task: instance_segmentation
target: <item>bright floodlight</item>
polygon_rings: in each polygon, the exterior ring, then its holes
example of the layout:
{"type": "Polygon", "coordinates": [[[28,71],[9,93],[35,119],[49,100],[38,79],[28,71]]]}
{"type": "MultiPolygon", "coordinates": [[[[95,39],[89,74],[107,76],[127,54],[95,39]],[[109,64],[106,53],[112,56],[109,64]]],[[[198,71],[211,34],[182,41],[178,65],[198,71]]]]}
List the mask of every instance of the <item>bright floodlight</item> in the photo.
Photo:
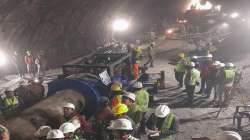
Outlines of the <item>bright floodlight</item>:
{"type": "Polygon", "coordinates": [[[222,27],[226,28],[229,27],[229,24],[225,22],[223,24],[222,22],[222,27]]]}
{"type": "Polygon", "coordinates": [[[239,13],[235,12],[230,15],[231,18],[235,18],[239,17],[239,13]]]}
{"type": "Polygon", "coordinates": [[[209,10],[213,8],[213,6],[211,2],[207,1],[206,0],[205,4],[202,4],[201,0],[190,0],[190,3],[188,5],[188,10],[192,9],[190,8],[193,7],[197,10],[209,10]]]}
{"type": "Polygon", "coordinates": [[[5,65],[7,61],[7,57],[5,56],[6,55],[1,52],[0,53],[0,66],[1,66],[5,65]]]}
{"type": "Polygon", "coordinates": [[[112,26],[115,31],[123,31],[127,30],[129,26],[129,22],[127,20],[123,19],[117,19],[113,22],[112,26]]]}
{"type": "Polygon", "coordinates": [[[172,34],[173,32],[173,30],[172,29],[168,29],[167,32],[167,34],[172,34]]]}

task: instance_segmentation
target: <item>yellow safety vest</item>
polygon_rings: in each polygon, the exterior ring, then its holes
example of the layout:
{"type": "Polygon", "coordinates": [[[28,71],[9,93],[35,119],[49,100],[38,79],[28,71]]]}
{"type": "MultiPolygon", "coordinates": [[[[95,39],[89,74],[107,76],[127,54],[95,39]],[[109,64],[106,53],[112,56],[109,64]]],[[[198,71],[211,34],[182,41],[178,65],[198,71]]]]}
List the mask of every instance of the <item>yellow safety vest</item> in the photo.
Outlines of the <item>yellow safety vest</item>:
{"type": "MultiPolygon", "coordinates": [[[[171,113],[170,113],[165,120],[161,129],[162,131],[167,130],[169,130],[171,127],[175,118],[173,114],[171,113]]],[[[172,136],[170,135],[168,136],[167,136],[163,138],[159,139],[162,140],[172,140],[172,136]]]]}
{"type": "Polygon", "coordinates": [[[4,99],[4,103],[6,107],[13,106],[17,105],[19,102],[17,97],[12,97],[14,98],[6,98],[4,99]]]}
{"type": "Polygon", "coordinates": [[[175,68],[176,72],[185,72],[185,68],[186,60],[184,59],[182,59],[178,61],[175,68]]]}
{"type": "Polygon", "coordinates": [[[232,81],[234,78],[236,73],[234,69],[226,69],[224,70],[225,74],[225,77],[227,81],[232,81]]]}
{"type": "Polygon", "coordinates": [[[200,78],[200,71],[194,68],[191,70],[191,76],[190,83],[189,84],[193,86],[196,85],[196,82],[199,82],[200,78]]]}
{"type": "Polygon", "coordinates": [[[135,93],[136,94],[136,98],[135,105],[136,103],[135,110],[138,111],[143,112],[147,112],[148,110],[149,98],[149,94],[146,90],[142,89],[140,90],[135,93]]]}

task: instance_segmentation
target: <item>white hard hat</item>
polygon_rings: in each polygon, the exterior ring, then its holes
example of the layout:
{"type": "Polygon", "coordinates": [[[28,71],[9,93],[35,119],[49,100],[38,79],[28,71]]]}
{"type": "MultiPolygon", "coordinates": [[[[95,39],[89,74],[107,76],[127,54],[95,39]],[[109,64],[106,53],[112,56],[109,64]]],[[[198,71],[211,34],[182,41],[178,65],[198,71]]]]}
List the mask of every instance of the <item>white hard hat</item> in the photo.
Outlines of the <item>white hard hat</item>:
{"type": "Polygon", "coordinates": [[[219,139],[222,140],[242,140],[242,138],[237,132],[231,131],[224,131],[220,137],[219,139]]]}
{"type": "Polygon", "coordinates": [[[220,61],[214,61],[213,65],[217,66],[220,65],[220,61]]]}
{"type": "Polygon", "coordinates": [[[64,138],[64,135],[62,131],[58,129],[53,129],[55,130],[50,130],[47,135],[46,139],[57,139],[64,138]]]}
{"type": "Polygon", "coordinates": [[[135,83],[134,83],[132,87],[135,88],[139,89],[142,88],[143,88],[143,86],[142,82],[137,82],[135,83]]]}
{"type": "Polygon", "coordinates": [[[156,117],[163,118],[167,116],[170,112],[170,108],[168,106],[164,105],[160,105],[156,108],[155,113],[156,117]]]}
{"type": "Polygon", "coordinates": [[[132,124],[130,120],[122,118],[120,119],[119,119],[112,121],[110,126],[108,126],[108,129],[113,130],[133,130],[132,124]]]}
{"type": "Polygon", "coordinates": [[[208,58],[212,58],[214,56],[212,54],[208,54],[207,56],[208,58]]]}
{"type": "Polygon", "coordinates": [[[221,68],[225,67],[225,64],[224,63],[220,63],[220,67],[223,67],[221,68]]]}
{"type": "Polygon", "coordinates": [[[233,68],[234,66],[234,64],[232,63],[228,63],[227,62],[226,67],[233,68]]]}
{"type": "Polygon", "coordinates": [[[70,108],[75,110],[75,105],[71,103],[65,103],[63,107],[66,108],[70,108]]]}
{"type": "Polygon", "coordinates": [[[49,126],[42,126],[34,133],[35,137],[43,137],[47,136],[48,132],[53,129],[49,126]]]}
{"type": "Polygon", "coordinates": [[[191,62],[190,65],[191,67],[195,67],[195,63],[193,62],[191,62]]]}
{"type": "Polygon", "coordinates": [[[134,101],[136,100],[136,97],[134,93],[129,92],[125,92],[123,95],[123,96],[128,98],[134,101]]]}
{"type": "Polygon", "coordinates": [[[60,129],[64,134],[67,133],[74,133],[76,129],[75,125],[73,123],[67,122],[65,123],[64,123],[59,127],[59,131],[60,129]]]}
{"type": "Polygon", "coordinates": [[[192,59],[198,59],[198,56],[192,56],[192,59]]]}

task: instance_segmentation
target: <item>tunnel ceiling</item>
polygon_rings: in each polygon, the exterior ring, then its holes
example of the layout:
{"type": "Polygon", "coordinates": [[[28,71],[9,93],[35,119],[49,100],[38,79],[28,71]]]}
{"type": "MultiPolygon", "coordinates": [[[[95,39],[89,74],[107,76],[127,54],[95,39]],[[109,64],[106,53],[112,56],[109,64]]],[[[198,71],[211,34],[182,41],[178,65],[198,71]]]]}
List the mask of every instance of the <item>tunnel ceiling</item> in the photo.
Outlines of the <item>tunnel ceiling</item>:
{"type": "Polygon", "coordinates": [[[171,0],[0,0],[0,46],[3,48],[8,48],[11,52],[15,49],[25,50],[30,48],[36,51],[41,49],[53,54],[57,53],[59,54],[70,53],[72,54],[82,52],[88,52],[96,46],[96,44],[100,44],[109,39],[111,33],[110,28],[111,21],[116,17],[123,16],[130,18],[134,23],[133,31],[141,30],[154,23],[158,22],[165,17],[165,13],[175,14],[176,13],[170,10],[173,6],[171,0]]]}

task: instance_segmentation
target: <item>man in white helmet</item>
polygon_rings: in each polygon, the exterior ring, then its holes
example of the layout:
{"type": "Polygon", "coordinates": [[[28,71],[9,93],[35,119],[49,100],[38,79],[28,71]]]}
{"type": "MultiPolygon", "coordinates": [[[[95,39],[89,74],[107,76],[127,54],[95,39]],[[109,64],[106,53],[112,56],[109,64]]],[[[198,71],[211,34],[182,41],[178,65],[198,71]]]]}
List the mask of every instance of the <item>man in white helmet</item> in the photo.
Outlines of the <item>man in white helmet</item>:
{"type": "Polygon", "coordinates": [[[200,79],[200,71],[195,68],[195,63],[193,62],[192,61],[188,67],[187,65],[187,70],[184,82],[186,87],[186,91],[188,95],[188,104],[193,105],[193,101],[195,89],[196,85],[199,85],[200,79]]]}
{"type": "Polygon", "coordinates": [[[150,129],[149,132],[149,137],[154,140],[172,140],[172,135],[178,132],[178,121],[174,114],[170,112],[170,108],[168,106],[164,105],[159,105],[155,110],[154,114],[151,115],[147,123],[147,127],[150,129]]]}
{"type": "Polygon", "coordinates": [[[51,140],[64,140],[65,137],[62,131],[58,129],[52,129],[54,130],[50,130],[48,133],[46,137],[46,139],[51,140]]]}
{"type": "Polygon", "coordinates": [[[145,115],[148,110],[149,102],[149,94],[143,87],[143,86],[142,82],[137,82],[135,83],[134,83],[133,87],[135,90],[135,92],[134,92],[136,96],[135,103],[135,115],[134,120],[136,124],[137,128],[139,128],[139,132],[141,133],[145,133],[145,122],[146,120],[145,115]]]}
{"type": "Polygon", "coordinates": [[[114,140],[139,140],[131,135],[131,134],[133,130],[132,124],[130,120],[122,118],[119,119],[117,119],[111,122],[111,125],[109,126],[108,127],[109,130],[112,130],[112,135],[114,138],[114,140]]]}
{"type": "Polygon", "coordinates": [[[48,132],[52,130],[53,129],[49,126],[41,126],[34,134],[34,136],[40,140],[45,140],[48,133],[48,132]]]}
{"type": "Polygon", "coordinates": [[[61,130],[62,131],[64,135],[66,140],[80,140],[80,138],[76,135],[74,134],[77,129],[73,123],[71,123],[65,122],[67,123],[63,123],[59,128],[59,130],[61,130]]]}
{"type": "Polygon", "coordinates": [[[76,111],[75,105],[71,103],[65,103],[63,106],[63,110],[65,121],[66,122],[70,122],[74,124],[76,128],[81,130],[85,132],[92,132],[91,127],[88,121],[87,121],[85,116],[80,114],[76,111]]]}
{"type": "Polygon", "coordinates": [[[220,136],[218,140],[242,140],[242,138],[237,132],[231,131],[224,131],[220,136]]]}

